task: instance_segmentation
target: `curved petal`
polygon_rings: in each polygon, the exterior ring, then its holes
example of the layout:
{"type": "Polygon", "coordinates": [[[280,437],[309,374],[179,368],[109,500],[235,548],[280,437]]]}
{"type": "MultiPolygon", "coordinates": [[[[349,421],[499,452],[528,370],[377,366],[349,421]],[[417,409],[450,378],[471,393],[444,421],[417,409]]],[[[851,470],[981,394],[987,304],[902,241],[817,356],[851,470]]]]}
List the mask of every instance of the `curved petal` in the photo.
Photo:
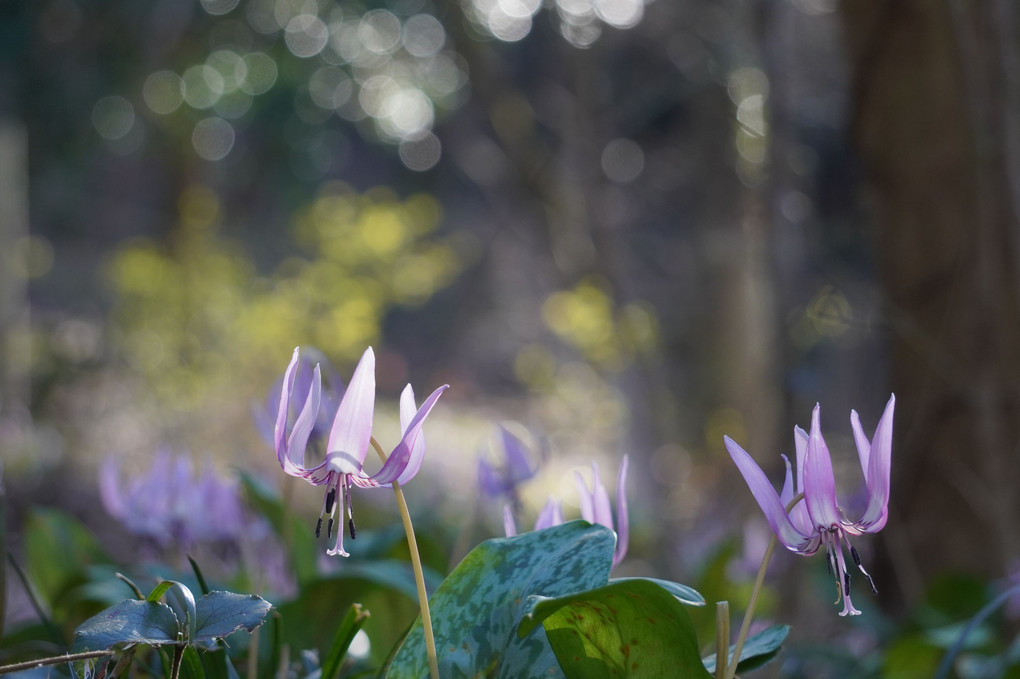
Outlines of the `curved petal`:
{"type": "Polygon", "coordinates": [[[724,439],[725,446],[764,514],[770,526],[782,544],[791,550],[806,553],[805,547],[812,534],[802,533],[791,521],[785,510],[780,498],[760,467],[755,463],[748,453],[731,439],[727,435],[724,439]]]}
{"type": "Polygon", "coordinates": [[[550,497],[538,516],[535,526],[535,530],[540,530],[551,527],[561,525],[563,522],[562,510],[560,501],[556,498],[550,497]]]}
{"type": "Polygon", "coordinates": [[[886,524],[890,484],[890,476],[895,395],[892,395],[878,424],[871,443],[869,462],[866,474],[866,480],[869,496],[868,506],[856,527],[863,532],[876,532],[886,524]]]}
{"type": "Polygon", "coordinates": [[[793,481],[793,476],[790,462],[788,458],[785,454],[781,454],[786,468],[786,473],[783,487],[780,493],[780,499],[784,507],[785,507],[791,502],[795,495],[793,481]]]}
{"type": "Polygon", "coordinates": [[[796,466],[795,475],[795,485],[794,489],[797,493],[804,492],[804,464],[806,457],[806,452],[809,435],[800,427],[796,425],[794,429],[795,437],[796,466]]]}
{"type": "Polygon", "coordinates": [[[841,518],[836,502],[834,475],[829,451],[822,436],[820,428],[820,407],[817,403],[812,413],[812,422],[805,454],[804,471],[804,484],[805,502],[814,528],[821,529],[841,525],[841,518]]]}
{"type": "Polygon", "coordinates": [[[315,425],[320,403],[321,382],[319,366],[315,366],[309,389],[304,405],[293,427],[285,450],[277,449],[278,459],[284,471],[291,475],[302,475],[309,471],[304,465],[305,453],[309,437],[315,425]]]}
{"type": "Polygon", "coordinates": [[[575,471],[575,477],[578,488],[580,508],[582,518],[592,524],[596,523],[594,507],[593,494],[588,488],[586,483],[583,477],[580,473],[575,471]]]}
{"type": "MultiPolygon", "coordinates": [[[[400,417],[402,440],[413,424],[417,407],[412,386],[408,383],[402,393],[400,399],[400,417]]],[[[416,460],[419,468],[425,453],[425,435],[421,431],[414,440],[411,450],[411,460],[407,466],[413,466],[416,460]]],[[[411,477],[405,479],[397,479],[400,484],[411,477]]],[[[416,469],[411,478],[418,471],[416,469]]]]}
{"type": "Polygon", "coordinates": [[[499,477],[495,469],[485,459],[481,458],[478,461],[478,484],[483,493],[491,497],[498,496],[507,490],[507,487],[499,477]]]}
{"type": "Polygon", "coordinates": [[[537,465],[532,466],[526,453],[527,447],[519,437],[504,426],[500,425],[500,439],[506,460],[507,484],[512,487],[517,485],[533,477],[537,471],[537,465]]]}
{"type": "Polygon", "coordinates": [[[286,370],[280,387],[281,391],[277,406],[277,416],[274,431],[274,442],[279,458],[285,442],[290,399],[294,384],[295,376],[295,370],[299,360],[299,348],[296,347],[286,370]]]}
{"type": "Polygon", "coordinates": [[[443,385],[434,391],[425,401],[412,418],[401,440],[389,456],[381,469],[374,475],[370,477],[375,483],[381,486],[386,486],[395,481],[402,485],[410,480],[419,472],[425,452],[424,442],[418,447],[417,442],[422,439],[422,428],[424,421],[442,394],[450,385],[443,385]]]}
{"type": "Polygon", "coordinates": [[[594,510],[594,516],[595,522],[604,526],[612,530],[615,530],[613,515],[608,493],[601,481],[597,463],[593,463],[593,488],[592,495],[594,510]]]}
{"type": "Polygon", "coordinates": [[[327,459],[330,463],[331,470],[343,474],[353,474],[360,471],[366,456],[371,436],[373,418],[375,391],[375,361],[373,349],[369,346],[361,357],[336,414],[327,445],[327,459]]]}
{"type": "Polygon", "coordinates": [[[504,505],[503,511],[504,519],[504,528],[506,537],[513,537],[517,535],[516,527],[511,505],[509,503],[504,505]]]}
{"type": "Polygon", "coordinates": [[[613,566],[618,565],[626,555],[629,545],[629,512],[627,503],[626,488],[627,473],[629,461],[629,455],[624,455],[621,463],[618,477],[617,490],[616,516],[617,522],[617,541],[614,553],[613,566]]]}

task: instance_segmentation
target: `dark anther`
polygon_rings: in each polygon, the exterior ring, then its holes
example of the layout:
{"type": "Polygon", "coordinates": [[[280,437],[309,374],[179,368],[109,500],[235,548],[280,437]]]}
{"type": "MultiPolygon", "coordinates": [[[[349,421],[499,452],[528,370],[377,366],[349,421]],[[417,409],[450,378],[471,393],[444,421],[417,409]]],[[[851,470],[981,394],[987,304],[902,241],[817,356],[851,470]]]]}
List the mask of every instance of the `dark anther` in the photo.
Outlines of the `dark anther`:
{"type": "Polygon", "coordinates": [[[351,539],[354,540],[356,537],[356,530],[355,525],[352,518],[350,518],[348,524],[351,539]]]}
{"type": "Polygon", "coordinates": [[[331,488],[328,492],[326,498],[325,509],[325,513],[328,514],[332,513],[336,495],[336,488],[331,488]]]}
{"type": "Polygon", "coordinates": [[[315,533],[316,538],[319,538],[321,533],[322,518],[320,517],[317,522],[315,533]]]}
{"type": "Polygon", "coordinates": [[[334,520],[331,516],[328,521],[327,538],[331,538],[331,535],[334,524],[334,520]]]}
{"type": "Polygon", "coordinates": [[[851,581],[851,577],[848,571],[844,571],[844,580],[845,586],[844,593],[845,597],[850,597],[851,581]]]}
{"type": "Polygon", "coordinates": [[[829,575],[833,575],[833,568],[832,564],[833,558],[831,551],[827,547],[826,552],[826,562],[827,572],[829,575]]]}
{"type": "Polygon", "coordinates": [[[851,555],[855,563],[864,575],[873,591],[873,593],[877,595],[877,589],[871,577],[864,568],[858,553],[856,549],[851,544],[850,549],[851,555]]]}

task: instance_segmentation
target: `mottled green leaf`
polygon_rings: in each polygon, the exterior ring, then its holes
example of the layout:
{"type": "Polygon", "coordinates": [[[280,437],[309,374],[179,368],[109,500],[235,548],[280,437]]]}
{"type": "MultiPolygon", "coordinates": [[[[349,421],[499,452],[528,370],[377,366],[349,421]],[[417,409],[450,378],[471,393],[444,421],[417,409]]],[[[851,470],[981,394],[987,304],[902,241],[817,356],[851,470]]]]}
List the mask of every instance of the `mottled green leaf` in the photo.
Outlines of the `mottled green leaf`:
{"type": "MultiPolygon", "coordinates": [[[[752,670],[765,664],[774,658],[778,653],[790,630],[789,625],[774,625],[756,634],[750,636],[746,641],[742,649],[737,671],[741,673],[752,670]]],[[[703,662],[707,670],[714,673],[716,666],[716,659],[715,654],[704,658],[703,662]]],[[[732,661],[734,646],[730,646],[728,658],[732,661]]]]}
{"type": "Polygon", "coordinates": [[[242,628],[250,632],[260,625],[271,607],[270,603],[255,594],[247,595],[221,591],[213,591],[198,600],[196,607],[197,630],[194,639],[198,641],[207,641],[226,636],[242,628]]]}
{"type": "Polygon", "coordinates": [[[672,594],[676,598],[683,603],[694,606],[704,606],[706,602],[704,598],[698,591],[691,587],[671,581],[654,578],[641,577],[639,578],[615,578],[610,580],[610,584],[635,580],[642,580],[654,583],[658,585],[672,594]]]}
{"type": "Polygon", "coordinates": [[[523,635],[541,623],[567,679],[649,678],[658,677],[710,679],[701,661],[694,627],[684,604],[673,593],[677,583],[669,583],[669,589],[654,581],[638,578],[628,578],[591,590],[557,598],[531,597],[529,611],[518,632],[523,635]]]}
{"type": "Polygon", "coordinates": [[[108,649],[125,645],[141,643],[156,645],[177,642],[178,621],[172,610],[165,604],[151,601],[126,600],[88,619],[76,629],[72,648],[73,652],[108,649]]]}
{"type": "MultiPolygon", "coordinates": [[[[541,628],[522,638],[517,633],[528,597],[535,594],[551,597],[564,596],[607,584],[615,543],[615,534],[607,528],[582,521],[574,521],[562,525],[513,537],[488,540],[472,550],[440,586],[430,600],[431,617],[436,639],[441,675],[446,679],[462,677],[514,678],[563,675],[541,628]]],[[[422,627],[420,619],[412,628],[390,665],[387,676],[396,679],[406,677],[416,679],[429,675],[422,627]]]]}

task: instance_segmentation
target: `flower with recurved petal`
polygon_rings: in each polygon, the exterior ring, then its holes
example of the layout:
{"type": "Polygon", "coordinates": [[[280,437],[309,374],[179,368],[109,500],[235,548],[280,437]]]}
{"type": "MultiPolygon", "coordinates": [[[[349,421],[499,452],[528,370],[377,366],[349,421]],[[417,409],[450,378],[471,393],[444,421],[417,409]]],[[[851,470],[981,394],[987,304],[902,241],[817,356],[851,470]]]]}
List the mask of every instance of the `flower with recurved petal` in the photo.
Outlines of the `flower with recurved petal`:
{"type": "MultiPolygon", "coordinates": [[[[375,392],[375,357],[370,346],[361,357],[336,412],[327,442],[325,459],[317,465],[308,467],[305,462],[305,451],[319,412],[322,395],[320,367],[315,367],[303,405],[293,424],[289,424],[290,404],[295,392],[296,371],[300,361],[300,350],[296,348],[284,377],[274,435],[274,439],[278,460],[285,473],[302,478],[314,485],[326,485],[326,491],[316,531],[318,536],[324,518],[328,519],[327,536],[332,533],[334,514],[346,512],[351,538],[356,537],[352,513],[351,487],[373,488],[404,484],[417,474],[424,458],[425,444],[422,428],[425,419],[448,384],[436,389],[417,410],[411,384],[407,385],[400,398],[400,417],[402,437],[378,472],[370,477],[362,469],[371,442],[375,392]]],[[[349,556],[343,545],[343,528],[337,530],[336,545],[326,552],[331,555],[349,556]]]]}
{"type": "MultiPolygon", "coordinates": [[[[614,569],[625,557],[629,543],[629,518],[626,494],[626,481],[629,458],[626,454],[622,459],[619,471],[617,487],[617,501],[615,523],[608,493],[601,482],[597,463],[593,463],[593,486],[590,491],[580,472],[576,476],[579,492],[582,518],[590,523],[603,525],[616,533],[617,538],[612,565],[614,569]]],[[[540,513],[535,525],[535,531],[564,523],[560,501],[551,496],[540,513]]],[[[506,536],[511,537],[517,533],[511,505],[504,505],[504,525],[506,536]]]]}
{"type": "Polygon", "coordinates": [[[813,555],[821,546],[825,546],[827,566],[834,575],[838,592],[837,604],[842,599],[843,609],[840,616],[860,614],[850,600],[850,576],[843,553],[847,550],[875,592],[874,584],[862,565],[858,554],[849,537],[880,531],[886,523],[889,496],[893,419],[895,396],[891,396],[871,440],[866,436],[855,411],[851,411],[851,425],[867,489],[868,502],[860,519],[850,520],[837,503],[831,457],[820,428],[820,407],[816,405],[812,414],[810,434],[795,427],[796,459],[796,475],[785,455],[786,477],[781,494],[777,493],[761,469],[743,449],[728,437],[723,438],[727,449],[743,476],[777,538],[787,549],[804,556],[813,555]],[[804,501],[786,508],[802,492],[804,501]]]}
{"type": "Polygon", "coordinates": [[[499,466],[494,465],[484,458],[478,460],[478,483],[481,490],[490,497],[507,496],[516,504],[519,486],[537,474],[541,460],[533,461],[526,444],[518,435],[509,430],[506,426],[499,425],[499,446],[503,459],[503,464],[499,466]]]}

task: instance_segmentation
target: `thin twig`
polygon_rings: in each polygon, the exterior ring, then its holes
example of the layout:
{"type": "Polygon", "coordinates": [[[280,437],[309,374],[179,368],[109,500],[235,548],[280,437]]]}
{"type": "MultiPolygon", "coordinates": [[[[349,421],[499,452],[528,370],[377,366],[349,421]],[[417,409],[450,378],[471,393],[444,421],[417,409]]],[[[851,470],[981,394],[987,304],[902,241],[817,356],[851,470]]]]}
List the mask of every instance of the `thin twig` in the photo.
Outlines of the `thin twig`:
{"type": "Polygon", "coordinates": [[[67,654],[0,666],[0,674],[4,674],[12,672],[37,668],[39,667],[102,657],[112,655],[112,652],[108,650],[91,651],[73,654],[67,654]]]}

